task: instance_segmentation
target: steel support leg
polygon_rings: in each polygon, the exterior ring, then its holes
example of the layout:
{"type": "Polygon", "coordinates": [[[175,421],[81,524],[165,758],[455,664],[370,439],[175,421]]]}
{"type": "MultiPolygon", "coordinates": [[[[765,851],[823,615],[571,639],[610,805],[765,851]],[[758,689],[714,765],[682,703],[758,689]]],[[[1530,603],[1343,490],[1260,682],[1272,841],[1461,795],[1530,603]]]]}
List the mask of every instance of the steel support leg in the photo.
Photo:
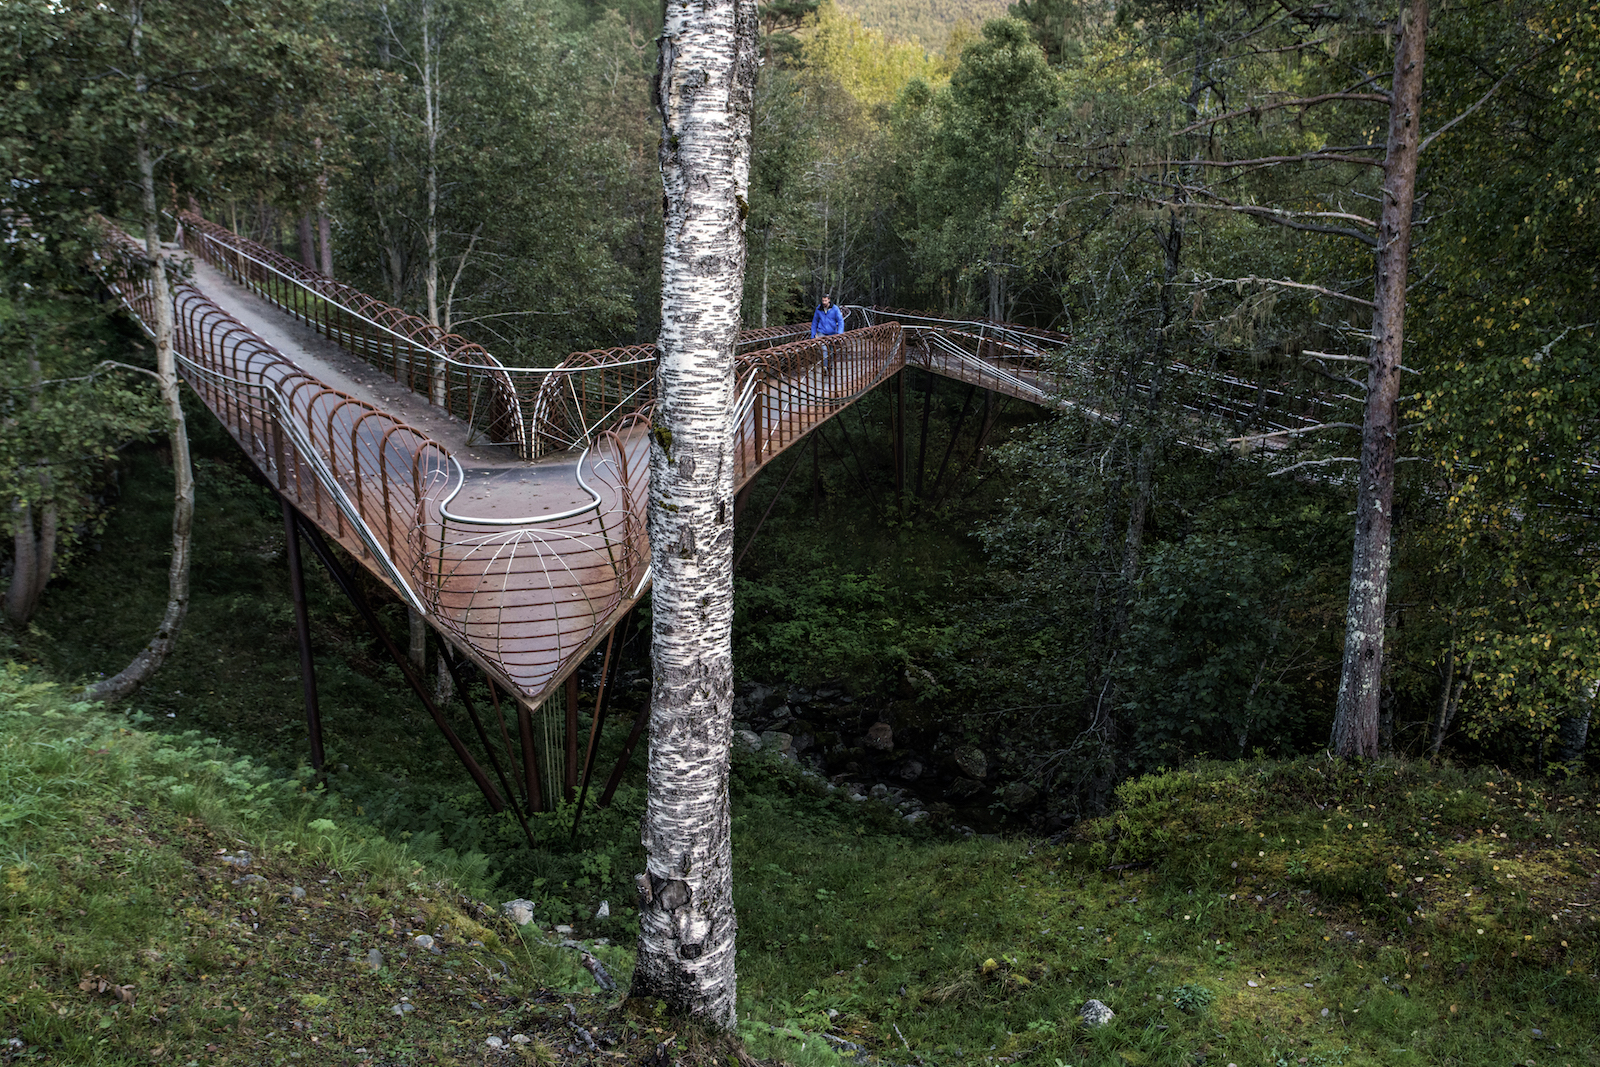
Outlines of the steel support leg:
{"type": "Polygon", "coordinates": [[[894,470],[897,506],[903,506],[903,497],[905,485],[905,410],[906,407],[905,384],[908,371],[903,368],[897,375],[895,414],[893,421],[894,470]]]}
{"type": "Polygon", "coordinates": [[[308,614],[298,533],[294,510],[286,498],[280,498],[284,520],[291,591],[294,604],[302,686],[312,767],[319,772],[323,769],[325,759],[313,657],[310,639],[308,614]]]}
{"type": "Polygon", "coordinates": [[[567,678],[565,685],[566,706],[565,735],[565,762],[563,788],[564,799],[569,803],[573,800],[576,792],[578,772],[578,708],[579,690],[575,672],[567,678]]]}
{"type": "Polygon", "coordinates": [[[493,811],[497,813],[504,809],[505,803],[481,767],[462,742],[433,700],[425,684],[412,668],[409,661],[384,630],[365,597],[333,554],[317,528],[297,515],[299,525],[316,555],[361,615],[371,631],[376,635],[422,702],[451,747],[483,794],[493,811]]]}
{"type": "Polygon", "coordinates": [[[924,402],[921,422],[918,461],[915,483],[914,496],[921,498],[923,490],[929,424],[934,386],[933,375],[924,370],[924,402]]]}

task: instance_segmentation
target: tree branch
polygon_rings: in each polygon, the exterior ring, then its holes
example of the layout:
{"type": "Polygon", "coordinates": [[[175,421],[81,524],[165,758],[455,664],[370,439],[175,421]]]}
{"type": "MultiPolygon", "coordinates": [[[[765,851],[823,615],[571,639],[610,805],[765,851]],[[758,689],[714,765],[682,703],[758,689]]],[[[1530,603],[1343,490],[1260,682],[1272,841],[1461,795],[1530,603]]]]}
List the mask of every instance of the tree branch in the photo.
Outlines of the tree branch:
{"type": "Polygon", "coordinates": [[[1326,153],[1319,150],[1295,156],[1271,156],[1240,160],[1216,160],[1198,159],[1176,160],[1158,160],[1142,165],[1175,167],[1188,166],[1203,166],[1221,168],[1233,168],[1253,166],[1274,166],[1287,163],[1320,162],[1339,162],[1381,167],[1385,164],[1383,159],[1347,155],[1340,153],[1326,153]]]}
{"type": "Polygon", "coordinates": [[[1418,148],[1419,155],[1437,138],[1481,108],[1506,81],[1519,71],[1544,55],[1551,46],[1547,46],[1510,70],[1492,85],[1487,92],[1474,103],[1423,139],[1418,148]]]}
{"type": "MultiPolygon", "coordinates": [[[[1300,468],[1318,466],[1345,462],[1360,463],[1359,457],[1340,457],[1301,461],[1291,465],[1268,473],[1267,477],[1276,477],[1300,468]]],[[[1395,463],[1424,461],[1424,457],[1396,457],[1395,463]]]]}
{"type": "Polygon", "coordinates": [[[1232,285],[1237,286],[1248,283],[1277,286],[1310,291],[1325,296],[1342,300],[1369,308],[1375,307],[1373,302],[1313,284],[1295,282],[1282,279],[1261,278],[1252,275],[1234,279],[1205,279],[1212,286],[1232,285]]]}
{"type": "Polygon", "coordinates": [[[1239,443],[1263,440],[1276,437],[1292,437],[1332,429],[1361,429],[1362,425],[1358,423],[1335,422],[1294,429],[1281,430],[1226,439],[1226,443],[1239,443]]]}
{"type": "Polygon", "coordinates": [[[1157,205],[1174,209],[1198,209],[1223,210],[1251,216],[1299,231],[1349,237],[1371,247],[1377,247],[1377,241],[1373,236],[1345,227],[1319,225],[1295,221],[1296,217],[1327,217],[1352,219],[1368,226],[1377,226],[1374,222],[1362,216],[1337,212],[1291,212],[1281,209],[1251,205],[1234,204],[1206,190],[1194,190],[1219,200],[1217,204],[1155,200],[1157,205]]]}
{"type": "Polygon", "coordinates": [[[1387,94],[1374,93],[1334,92],[1311,97],[1293,99],[1265,105],[1257,105],[1224,113],[1208,119],[1204,119],[1174,132],[1171,136],[1181,136],[1230,119],[1245,116],[1253,116],[1269,111],[1298,106],[1310,106],[1332,100],[1350,100],[1378,103],[1389,107],[1390,101],[1387,94]]]}

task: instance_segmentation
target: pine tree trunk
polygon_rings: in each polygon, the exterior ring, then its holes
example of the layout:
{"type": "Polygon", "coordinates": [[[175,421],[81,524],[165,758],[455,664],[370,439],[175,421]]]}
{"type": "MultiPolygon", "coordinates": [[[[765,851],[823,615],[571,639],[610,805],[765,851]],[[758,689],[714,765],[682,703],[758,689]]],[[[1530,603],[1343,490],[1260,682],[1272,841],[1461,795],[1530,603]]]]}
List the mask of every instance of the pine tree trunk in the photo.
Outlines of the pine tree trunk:
{"type": "Polygon", "coordinates": [[[743,227],[748,184],[750,117],[757,66],[757,9],[753,0],[708,0],[698,5],[667,5],[654,94],[663,119],[660,162],[668,208],[664,230],[661,353],[652,428],[649,521],[653,583],[653,671],[647,803],[642,832],[647,871],[640,875],[641,932],[632,993],[661,998],[673,1012],[694,1015],[725,1029],[735,1025],[735,940],[728,779],[732,708],[731,648],[733,509],[732,421],[734,356],[745,256],[743,227]]]}
{"type": "MultiPolygon", "coordinates": [[[[333,259],[331,243],[331,219],[328,213],[328,198],[329,182],[326,165],[318,178],[318,209],[317,224],[318,248],[320,256],[320,271],[324,276],[332,278],[333,273],[333,259]]],[[[322,153],[322,141],[318,137],[314,142],[314,147],[320,158],[322,153]]]]}
{"type": "Polygon", "coordinates": [[[4,604],[6,619],[16,625],[25,625],[31,618],[38,598],[37,577],[37,542],[31,505],[22,502],[16,506],[16,529],[14,535],[14,566],[12,578],[7,588],[4,604]]]}
{"type": "Polygon", "coordinates": [[[1407,279],[1420,130],[1420,108],[1428,17],[1427,0],[1412,0],[1403,17],[1396,49],[1376,271],[1375,305],[1356,506],[1356,522],[1343,664],[1330,747],[1342,757],[1376,757],[1379,753],[1379,720],[1397,436],[1399,429],[1397,401],[1402,362],[1407,279]]]}
{"type": "Polygon", "coordinates": [[[317,260],[315,244],[313,220],[309,214],[303,214],[297,222],[297,233],[301,263],[309,270],[317,270],[317,260]]]}
{"type": "MultiPolygon", "coordinates": [[[[175,646],[188,606],[194,499],[194,483],[174,349],[174,313],[166,267],[162,253],[154,176],[154,158],[147,140],[146,127],[141,123],[137,135],[136,160],[141,182],[144,237],[152,283],[159,397],[168,420],[170,449],[174,475],[173,549],[169,567],[169,597],[166,611],[154,637],[119,674],[89,686],[84,694],[90,700],[115,701],[128,696],[159,669],[175,646]]],[[[139,58],[139,25],[137,3],[131,44],[136,63],[139,58]]],[[[144,74],[136,74],[136,86],[143,92],[144,74]]]]}
{"type": "MultiPolygon", "coordinates": [[[[49,467],[41,467],[37,476],[41,488],[39,530],[35,533],[33,507],[26,503],[19,504],[14,537],[14,560],[13,575],[4,599],[4,615],[14,625],[24,625],[32,619],[52,572],[58,531],[58,508],[52,497],[49,467]]],[[[28,357],[30,408],[37,412],[43,387],[43,372],[35,343],[30,345],[28,357]]]]}

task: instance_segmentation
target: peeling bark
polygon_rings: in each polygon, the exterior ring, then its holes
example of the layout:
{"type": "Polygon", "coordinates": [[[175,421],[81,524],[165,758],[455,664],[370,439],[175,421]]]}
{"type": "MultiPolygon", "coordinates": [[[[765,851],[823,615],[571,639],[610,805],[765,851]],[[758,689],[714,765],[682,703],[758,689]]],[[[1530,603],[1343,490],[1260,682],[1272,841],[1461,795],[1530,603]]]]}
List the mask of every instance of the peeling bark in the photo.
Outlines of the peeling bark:
{"type": "Polygon", "coordinates": [[[666,198],[658,398],[653,415],[648,517],[653,575],[652,691],[647,805],[642,831],[647,871],[639,876],[641,931],[632,994],[660,998],[673,1010],[730,1030],[735,1022],[735,940],[728,779],[732,710],[731,650],[733,511],[732,421],[734,356],[744,269],[751,111],[757,67],[757,12],[754,0],[708,0],[700,5],[667,5],[654,92],[662,120],[660,164],[666,198]]]}
{"type": "Polygon", "coordinates": [[[1402,17],[1396,49],[1378,246],[1371,349],[1358,482],[1355,531],[1343,664],[1330,747],[1342,757],[1376,757],[1379,753],[1379,712],[1383,663],[1383,644],[1390,557],[1396,445],[1399,428],[1397,399],[1402,365],[1407,276],[1420,135],[1420,108],[1428,17],[1428,0],[1412,0],[1402,17]]]}
{"type": "MultiPolygon", "coordinates": [[[[161,247],[154,174],[154,159],[143,122],[137,132],[136,159],[142,190],[142,217],[148,268],[151,273],[159,398],[167,418],[174,479],[174,503],[172,529],[173,550],[169,566],[169,599],[163,618],[153,638],[120,673],[87,687],[85,697],[92,700],[115,701],[129,696],[161,667],[175,646],[188,606],[194,499],[194,483],[174,347],[174,312],[165,259],[161,247]]],[[[141,4],[133,5],[132,53],[138,62],[141,4]]],[[[136,74],[136,88],[144,92],[144,73],[136,74]]]]}

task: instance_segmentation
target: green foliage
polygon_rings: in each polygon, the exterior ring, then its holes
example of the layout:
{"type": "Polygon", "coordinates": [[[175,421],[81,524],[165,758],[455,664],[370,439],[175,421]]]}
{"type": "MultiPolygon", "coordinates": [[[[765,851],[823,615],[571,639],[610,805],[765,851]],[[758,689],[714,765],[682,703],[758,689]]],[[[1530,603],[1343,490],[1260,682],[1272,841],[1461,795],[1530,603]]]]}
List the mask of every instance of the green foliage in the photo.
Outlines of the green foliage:
{"type": "Polygon", "coordinates": [[[1137,766],[1177,765],[1190,755],[1240,756],[1254,743],[1281,744],[1299,736],[1299,711],[1284,680],[1287,605],[1306,591],[1291,584],[1291,560],[1264,547],[1235,539],[1198,535],[1178,544],[1162,545],[1150,554],[1137,587],[1116,676],[1124,700],[1121,710],[1133,724],[1131,763],[1137,766]]]}
{"type": "Polygon", "coordinates": [[[1594,210],[1597,104],[1586,78],[1597,60],[1595,13],[1535,3],[1518,7],[1518,18],[1448,22],[1433,63],[1441,116],[1464,109],[1484,91],[1485,70],[1517,70],[1512,83],[1435,144],[1431,179],[1445,210],[1420,255],[1437,280],[1416,298],[1423,378],[1409,405],[1437,471],[1443,505],[1433,550],[1438,581],[1446,584],[1470,678],[1463,706],[1470,734],[1523,746],[1552,739],[1600,674],[1600,633],[1593,624],[1600,578],[1595,566],[1595,431],[1600,422],[1593,316],[1600,237],[1594,210]]]}
{"type": "Polygon", "coordinates": [[[808,69],[832,80],[858,103],[870,109],[888,106],[912,78],[938,77],[940,70],[939,61],[914,44],[889,41],[881,31],[870,29],[830,2],[819,7],[814,20],[808,27],[802,46],[802,60],[808,69]]]}
{"type": "Polygon", "coordinates": [[[638,307],[656,258],[637,246],[659,244],[659,183],[652,164],[628,149],[655,135],[642,98],[647,40],[617,14],[570,26],[560,6],[535,0],[498,0],[494,3],[363,4],[343,6],[333,26],[350,50],[352,92],[340,115],[340,179],[332,185],[333,210],[341,222],[338,267],[350,280],[402,307],[430,315],[427,280],[430,258],[437,273],[436,311],[440,326],[474,339],[514,365],[552,365],[572,350],[637,341],[652,319],[638,307]],[[439,245],[429,252],[430,217],[439,245]],[[428,100],[440,110],[430,126],[428,100]],[[436,175],[432,201],[428,181],[430,171],[436,175]]]}
{"type": "Polygon", "coordinates": [[[1186,984],[1172,990],[1170,996],[1173,1004],[1180,1010],[1189,1014],[1195,1014],[1203,1012],[1209,1008],[1215,999],[1213,991],[1204,985],[1186,984]]]}
{"type": "Polygon", "coordinates": [[[958,51],[964,34],[971,34],[984,20],[1004,14],[1004,0],[845,0],[840,5],[845,12],[859,19],[864,26],[880,32],[891,41],[916,43],[931,53],[958,51]]]}
{"type": "Polygon", "coordinates": [[[117,450],[126,442],[150,432],[156,420],[151,391],[143,380],[99,365],[102,359],[121,357],[123,343],[100,314],[68,294],[40,292],[18,284],[0,298],[0,498],[9,503],[0,512],[0,529],[10,538],[25,508],[35,513],[54,508],[59,531],[58,562],[67,564],[73,544],[94,530],[99,517],[94,490],[113,468],[117,450]]]}

